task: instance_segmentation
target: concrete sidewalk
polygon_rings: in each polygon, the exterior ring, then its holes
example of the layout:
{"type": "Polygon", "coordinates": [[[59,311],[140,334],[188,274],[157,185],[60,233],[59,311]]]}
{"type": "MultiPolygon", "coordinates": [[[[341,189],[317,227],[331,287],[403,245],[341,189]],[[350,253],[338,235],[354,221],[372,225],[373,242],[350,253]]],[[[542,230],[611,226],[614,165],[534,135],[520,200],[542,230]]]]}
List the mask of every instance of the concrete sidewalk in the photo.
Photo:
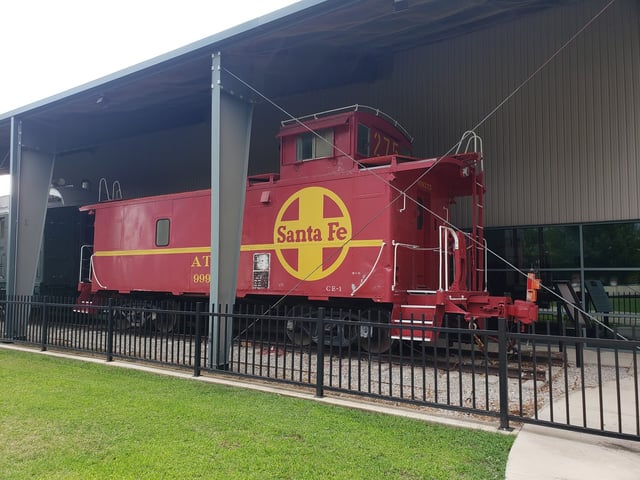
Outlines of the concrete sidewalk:
{"type": "MultiPolygon", "coordinates": [[[[506,480],[541,480],[545,479],[564,480],[587,480],[591,479],[604,480],[640,480],[640,442],[630,441],[527,424],[521,429],[510,452],[506,470],[506,480]]],[[[569,418],[571,424],[582,426],[586,419],[586,426],[598,429],[603,425],[606,430],[620,431],[624,433],[637,434],[637,407],[634,377],[626,377],[620,381],[620,413],[618,410],[616,381],[603,384],[602,393],[602,417],[600,410],[600,395],[597,388],[586,389],[584,402],[586,409],[583,415],[581,392],[575,392],[569,396],[569,418]]],[[[553,421],[566,423],[566,400],[563,398],[553,404],[553,421]]],[[[540,412],[539,418],[547,420],[551,418],[551,408],[547,407],[540,412]]]]}

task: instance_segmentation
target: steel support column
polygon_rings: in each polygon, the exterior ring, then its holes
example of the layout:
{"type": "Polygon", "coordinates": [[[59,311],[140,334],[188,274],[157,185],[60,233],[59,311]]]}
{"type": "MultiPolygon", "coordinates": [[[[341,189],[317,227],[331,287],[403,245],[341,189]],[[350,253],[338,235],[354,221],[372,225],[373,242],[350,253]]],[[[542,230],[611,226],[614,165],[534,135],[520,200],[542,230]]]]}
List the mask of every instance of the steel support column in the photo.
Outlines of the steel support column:
{"type": "MultiPolygon", "coordinates": [[[[29,295],[33,294],[44,229],[49,190],[51,182],[55,158],[53,154],[43,153],[42,140],[32,128],[26,129],[22,122],[14,117],[11,122],[10,168],[11,180],[11,194],[9,211],[7,257],[7,295],[29,295]]],[[[7,313],[5,338],[20,338],[26,335],[28,312],[21,311],[19,316],[16,309],[8,308],[7,313]]]]}
{"type": "Polygon", "coordinates": [[[215,315],[231,311],[235,299],[244,206],[253,106],[225,92],[222,80],[221,54],[217,53],[212,56],[212,87],[211,150],[211,207],[210,310],[214,315],[209,325],[209,347],[208,367],[223,369],[228,366],[232,334],[232,319],[215,315]]]}

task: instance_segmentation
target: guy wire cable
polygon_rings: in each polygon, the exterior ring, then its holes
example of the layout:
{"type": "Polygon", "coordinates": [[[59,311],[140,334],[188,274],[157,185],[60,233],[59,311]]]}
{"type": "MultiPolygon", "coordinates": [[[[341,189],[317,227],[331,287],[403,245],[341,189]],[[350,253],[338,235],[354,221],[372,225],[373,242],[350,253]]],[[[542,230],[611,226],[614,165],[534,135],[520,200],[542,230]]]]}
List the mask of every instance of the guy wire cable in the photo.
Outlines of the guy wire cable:
{"type": "MultiPolygon", "coordinates": [[[[462,141],[462,139],[449,148],[446,153],[436,158],[434,162],[412,183],[404,190],[399,189],[381,177],[374,171],[369,171],[375,176],[399,194],[388,203],[383,209],[375,215],[359,230],[352,235],[352,239],[373,222],[380,214],[403,196],[408,198],[418,206],[457,232],[462,234],[474,243],[478,244],[477,240],[464,231],[424,205],[406,193],[411,188],[427,175],[444,158],[448,157],[462,141]]],[[[616,0],[611,0],[590,19],[510,93],[500,102],[471,129],[472,133],[485,123],[565,49],[570,45],[594,22],[612,6],[616,0]]],[[[363,164],[309,127],[278,104],[223,66],[224,71],[251,90],[289,118],[329,145],[337,151],[358,165],[364,168],[363,164]]],[[[266,311],[265,315],[280,304],[303,282],[318,269],[322,267],[321,263],[307,275],[304,279],[300,280],[272,306],[266,311]]],[[[526,278],[526,273],[489,248],[481,245],[487,251],[510,268],[526,278]]],[[[579,307],[571,306],[577,310],[613,333],[626,340],[627,339],[579,307]]],[[[541,287],[546,291],[564,303],[567,303],[559,294],[540,282],[541,287]]],[[[352,240],[348,239],[342,246],[342,249],[352,240]]]]}

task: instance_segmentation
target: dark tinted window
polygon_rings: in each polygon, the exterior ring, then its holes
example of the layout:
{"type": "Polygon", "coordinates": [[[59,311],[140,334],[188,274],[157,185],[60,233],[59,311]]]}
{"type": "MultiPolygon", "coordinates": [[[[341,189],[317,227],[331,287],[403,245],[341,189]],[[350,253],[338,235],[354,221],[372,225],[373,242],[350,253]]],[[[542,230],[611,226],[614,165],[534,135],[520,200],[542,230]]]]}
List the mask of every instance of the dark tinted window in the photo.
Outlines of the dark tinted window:
{"type": "Polygon", "coordinates": [[[585,266],[598,268],[625,267],[640,267],[640,223],[621,223],[619,224],[603,224],[587,225],[583,226],[585,266]]]}
{"type": "Polygon", "coordinates": [[[366,157],[370,157],[370,130],[367,126],[362,124],[358,124],[357,150],[358,154],[366,157]]]}
{"type": "Polygon", "coordinates": [[[166,246],[169,244],[170,224],[170,219],[159,219],[156,223],[156,246],[160,247],[162,246],[166,246]]]}

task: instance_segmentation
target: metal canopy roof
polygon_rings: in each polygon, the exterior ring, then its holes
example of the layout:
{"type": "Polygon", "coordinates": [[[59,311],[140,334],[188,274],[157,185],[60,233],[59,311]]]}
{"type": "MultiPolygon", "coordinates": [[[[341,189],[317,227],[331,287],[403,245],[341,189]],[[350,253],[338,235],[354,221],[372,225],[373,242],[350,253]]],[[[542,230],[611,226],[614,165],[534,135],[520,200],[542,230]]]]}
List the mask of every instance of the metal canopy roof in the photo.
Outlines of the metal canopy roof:
{"type": "MultiPolygon", "coordinates": [[[[268,97],[310,92],[361,81],[375,80],[389,68],[389,56],[395,52],[439,41],[477,29],[485,28],[513,17],[576,0],[305,0],[286,8],[96,81],[0,116],[0,161],[9,148],[10,118],[15,116],[56,134],[58,153],[94,143],[208,120],[210,113],[211,53],[221,51],[224,66],[268,97]]],[[[236,81],[228,76],[223,87],[252,95],[236,81]]]]}

